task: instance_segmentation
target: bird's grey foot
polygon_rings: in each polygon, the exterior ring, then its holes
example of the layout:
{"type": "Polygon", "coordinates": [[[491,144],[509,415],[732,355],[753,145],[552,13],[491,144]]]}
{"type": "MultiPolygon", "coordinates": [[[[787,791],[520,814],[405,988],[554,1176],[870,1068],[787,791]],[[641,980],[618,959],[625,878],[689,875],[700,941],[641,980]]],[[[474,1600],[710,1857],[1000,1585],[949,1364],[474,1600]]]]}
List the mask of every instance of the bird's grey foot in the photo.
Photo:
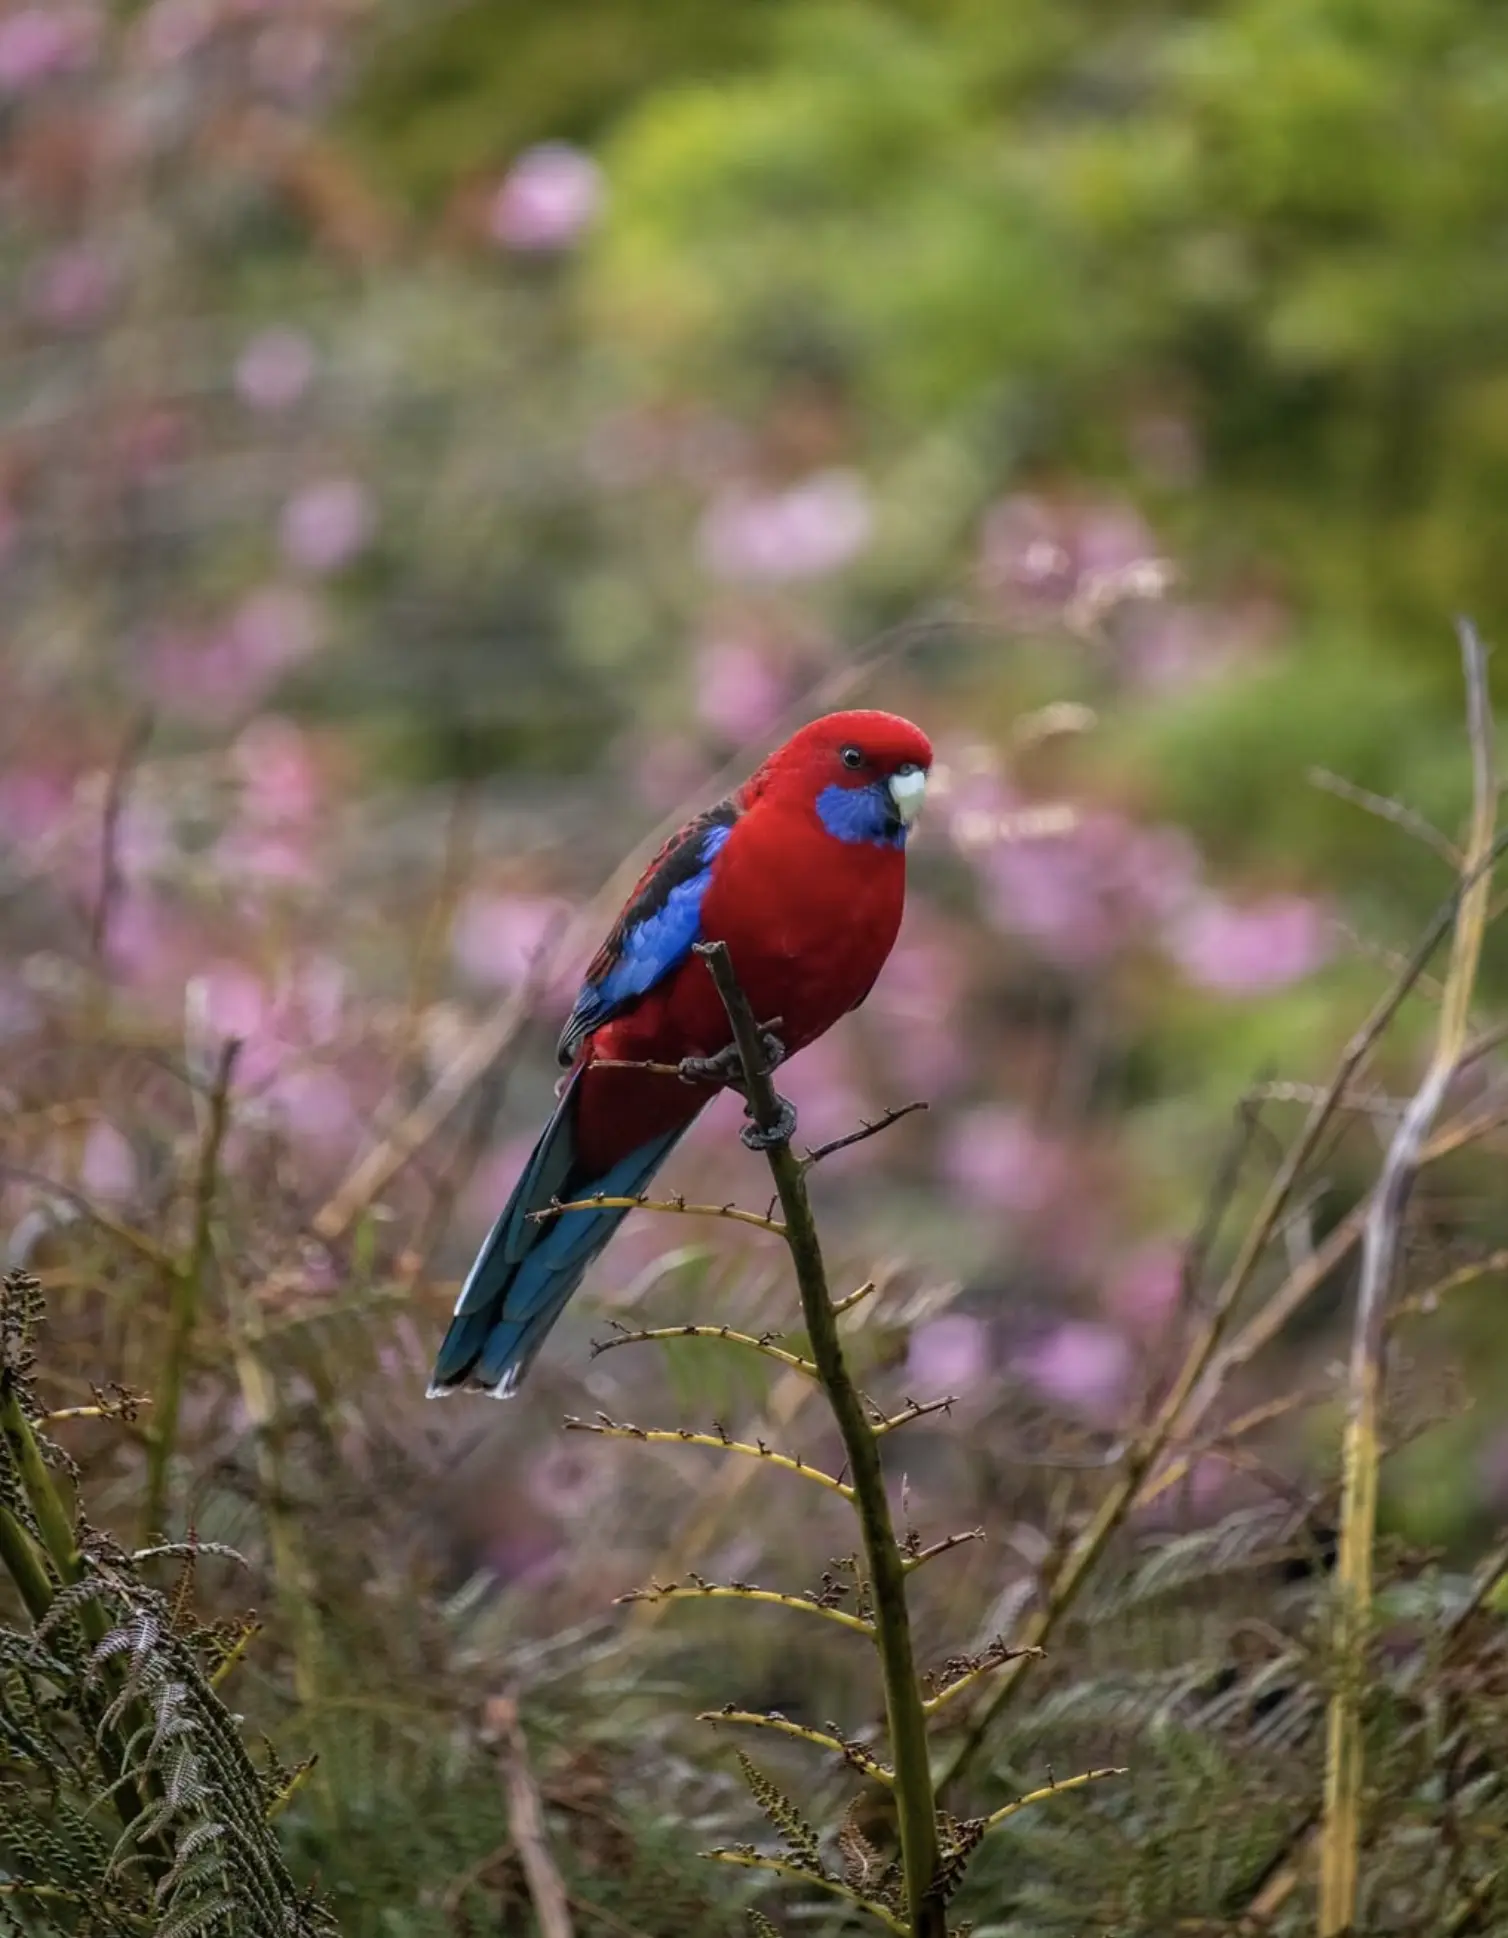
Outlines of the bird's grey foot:
{"type": "MultiPolygon", "coordinates": [[[[681,1059],[678,1068],[679,1079],[688,1083],[721,1082],[739,1085],[742,1075],[741,1060],[737,1044],[730,1044],[712,1056],[704,1057],[689,1056],[681,1059]]],[[[761,1034],[761,1046],[768,1074],[784,1060],[786,1053],[784,1044],[772,1031],[764,1030],[761,1034]]]]}
{"type": "Polygon", "coordinates": [[[779,1115],[776,1123],[767,1130],[752,1122],[745,1124],[740,1131],[741,1141],[753,1152],[763,1152],[789,1141],[797,1128],[797,1113],[793,1104],[785,1097],[777,1095],[779,1115]]]}
{"type": "Polygon", "coordinates": [[[741,1064],[736,1044],[731,1044],[712,1056],[688,1056],[681,1059],[678,1066],[680,1080],[687,1083],[707,1083],[731,1081],[741,1073],[741,1064]]]}

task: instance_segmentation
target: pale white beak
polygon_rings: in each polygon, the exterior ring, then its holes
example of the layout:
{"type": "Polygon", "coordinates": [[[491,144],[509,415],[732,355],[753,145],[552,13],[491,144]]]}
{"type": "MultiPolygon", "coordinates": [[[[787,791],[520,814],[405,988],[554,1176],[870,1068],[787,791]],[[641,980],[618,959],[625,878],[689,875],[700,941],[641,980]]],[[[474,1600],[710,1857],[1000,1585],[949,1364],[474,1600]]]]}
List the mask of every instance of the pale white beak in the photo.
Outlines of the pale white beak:
{"type": "Polygon", "coordinates": [[[928,776],[925,770],[915,766],[906,766],[892,774],[887,784],[898,817],[904,827],[909,828],[920,813],[925,797],[928,776]]]}

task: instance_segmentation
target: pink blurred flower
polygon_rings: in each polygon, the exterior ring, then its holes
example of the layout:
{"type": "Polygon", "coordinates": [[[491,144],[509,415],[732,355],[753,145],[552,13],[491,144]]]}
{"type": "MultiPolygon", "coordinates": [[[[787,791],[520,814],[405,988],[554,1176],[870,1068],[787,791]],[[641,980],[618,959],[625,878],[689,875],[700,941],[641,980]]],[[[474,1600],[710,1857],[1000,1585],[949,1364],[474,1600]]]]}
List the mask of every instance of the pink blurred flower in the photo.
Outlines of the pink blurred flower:
{"type": "Polygon", "coordinates": [[[317,956],[297,963],[272,986],[245,964],[229,958],[212,961],[193,976],[188,996],[189,1027],[202,1047],[201,1062],[212,1063],[218,1045],[233,1039],[241,1045],[236,1068],[237,1088],[253,1095],[264,1110],[280,1118],[297,1134],[321,1143],[344,1135],[354,1121],[354,1107],[346,1081],[331,1067],[308,1062],[309,1051],[336,1038],[342,1020],[345,984],[344,972],[329,958],[317,956]]]}
{"type": "Polygon", "coordinates": [[[176,629],[159,633],[146,647],[142,670],[143,681],[150,698],[167,712],[208,724],[218,724],[248,710],[265,692],[268,682],[265,671],[248,660],[230,633],[201,633],[176,629]]]}
{"type": "Polygon", "coordinates": [[[451,955],[462,972],[479,985],[517,989],[539,970],[541,951],[559,936],[566,904],[558,900],[528,895],[476,892],[466,898],[457,912],[451,935],[451,955]]]}
{"type": "Polygon", "coordinates": [[[107,936],[107,954],[113,969],[125,980],[139,987],[161,990],[180,989],[187,949],[184,932],[160,897],[139,890],[122,897],[112,909],[107,936]]]}
{"type": "Polygon", "coordinates": [[[56,770],[39,767],[14,767],[8,772],[0,772],[0,843],[18,852],[57,836],[72,818],[73,783],[56,770]]]}
{"type": "Polygon", "coordinates": [[[0,94],[20,94],[58,75],[76,71],[86,66],[93,53],[100,21],[94,7],[54,0],[48,5],[22,7],[0,19],[0,94]]]}
{"type": "Polygon", "coordinates": [[[154,0],[141,18],[140,31],[147,58],[155,64],[169,65],[188,56],[215,31],[226,11],[220,0],[154,0]]]}
{"type": "Polygon", "coordinates": [[[1171,924],[1166,937],[1168,952],[1190,982],[1216,993],[1242,995],[1284,987],[1313,973],[1329,959],[1333,949],[1327,910],[1316,900],[1296,895],[1276,895],[1241,907],[1212,895],[1203,896],[1171,924]]]}
{"type": "Polygon", "coordinates": [[[236,609],[229,622],[229,633],[248,670],[274,677],[316,650],[321,632],[320,610],[303,590],[273,584],[247,596],[236,609]]]}
{"type": "Polygon", "coordinates": [[[491,237],[504,247],[523,253],[549,253],[565,250],[577,243],[599,216],[603,199],[603,178],[597,162],[577,148],[563,141],[549,141],[527,149],[512,166],[494,195],[489,215],[491,237]]]}
{"type": "Polygon", "coordinates": [[[148,693],[165,711],[209,724],[223,724],[260,703],[288,667],[310,654],[319,644],[320,622],[317,606],[305,595],[293,588],[272,586],[248,596],[221,626],[211,631],[167,630],[148,643],[141,668],[148,693]]]}
{"type": "Polygon", "coordinates": [[[317,22],[293,17],[275,21],[257,35],[251,50],[250,66],[257,83],[287,101],[298,102],[307,99],[327,73],[331,51],[329,35],[317,22]]]}
{"type": "Polygon", "coordinates": [[[937,1397],[945,1393],[966,1394],[989,1376],[991,1369],[990,1330],[982,1320],[963,1314],[947,1314],[918,1327],[908,1342],[907,1376],[920,1397],[937,1397]]]}
{"type": "Polygon", "coordinates": [[[1024,1376],[1050,1399],[1095,1418],[1111,1413],[1123,1395],[1132,1367],[1132,1356],[1124,1339],[1110,1327],[1086,1321],[1067,1321],[1020,1355],[1018,1363],[1024,1376]]]}
{"type": "Polygon", "coordinates": [[[696,705],[699,718],[723,739],[737,743],[764,735],[778,717],[788,697],[785,685],[764,654],[751,645],[731,640],[711,643],[698,654],[696,665],[696,705]]]}
{"type": "Polygon", "coordinates": [[[1178,1246],[1166,1242],[1144,1246],[1130,1255],[1108,1281],[1105,1294],[1105,1306],[1113,1316],[1138,1332],[1154,1333],[1172,1317],[1180,1299],[1184,1255],[1178,1246]]]}
{"type": "Polygon", "coordinates": [[[350,1139],[357,1125],[356,1108],[347,1083],[337,1071],[329,1067],[301,1064],[281,1071],[261,1095],[262,1105],[296,1141],[318,1147],[341,1145],[350,1139]]]}
{"type": "Polygon", "coordinates": [[[78,331],[90,328],[104,316],[116,289],[116,275],[106,256],[88,243],[75,243],[56,250],[32,265],[26,280],[27,308],[38,321],[60,331],[78,331]]]}
{"type": "Polygon", "coordinates": [[[284,508],[279,533],[285,554],[296,565],[314,574],[336,572],[351,562],[368,544],[375,526],[375,514],[366,488],[354,478],[333,478],[307,485],[284,508]]]}
{"type": "Polygon", "coordinates": [[[1193,893],[1198,877],[1198,855],[1187,835],[1172,828],[1142,828],[1111,812],[1086,815],[1062,834],[1005,839],[983,854],[980,863],[990,913],[999,929],[1029,937],[1049,957],[1071,966],[1097,961],[1126,942],[1147,923],[1168,918],[1193,893]]]}
{"type": "Polygon", "coordinates": [[[282,827],[291,823],[308,824],[317,817],[326,791],[309,738],[294,722],[275,716],[265,716],[251,723],[234,741],[229,757],[241,785],[240,811],[251,821],[263,827],[282,827]]]}
{"type": "Polygon", "coordinates": [[[97,1119],[87,1133],[79,1169],[79,1181],[82,1189],[90,1197],[103,1203],[125,1203],[134,1196],[139,1180],[139,1168],[134,1150],[122,1133],[112,1125],[97,1119]]]}
{"type": "Polygon", "coordinates": [[[236,388],[243,401],[256,410],[283,411],[300,400],[312,380],[316,365],[315,353],[307,337],[294,329],[278,327],[265,330],[248,342],[237,363],[235,373],[236,388]]]}
{"type": "Polygon", "coordinates": [[[221,1042],[234,1039],[244,1044],[258,1036],[270,1019],[271,1003],[270,995],[261,978],[243,964],[228,960],[209,964],[197,979],[199,1016],[206,1034],[214,1041],[221,1042]]]}
{"type": "Polygon", "coordinates": [[[1025,493],[1004,499],[986,515],[982,536],[982,573],[987,585],[1012,605],[1038,608],[1061,606],[1093,581],[1115,576],[1156,557],[1155,543],[1148,527],[1131,506],[1119,504],[1058,505],[1025,493]]]}
{"type": "Polygon", "coordinates": [[[1029,1214],[1045,1210],[1071,1182],[1072,1168],[1067,1151],[1042,1135],[1023,1112],[992,1104],[959,1114],[944,1134],[939,1160],[942,1177],[957,1197],[1002,1213],[1029,1214]]]}
{"type": "Polygon", "coordinates": [[[879,1019],[887,1063],[909,1091],[931,1101],[960,1082],[970,1068],[959,1010],[963,992],[963,971],[957,953],[940,940],[917,932],[917,918],[912,911],[866,1007],[879,1019]]]}
{"type": "Polygon", "coordinates": [[[864,480],[851,471],[834,469],[818,473],[782,491],[756,490],[746,486],[726,487],[712,502],[702,520],[698,541],[704,566],[715,577],[731,581],[780,583],[824,577],[846,566],[869,545],[874,521],[864,480]]]}

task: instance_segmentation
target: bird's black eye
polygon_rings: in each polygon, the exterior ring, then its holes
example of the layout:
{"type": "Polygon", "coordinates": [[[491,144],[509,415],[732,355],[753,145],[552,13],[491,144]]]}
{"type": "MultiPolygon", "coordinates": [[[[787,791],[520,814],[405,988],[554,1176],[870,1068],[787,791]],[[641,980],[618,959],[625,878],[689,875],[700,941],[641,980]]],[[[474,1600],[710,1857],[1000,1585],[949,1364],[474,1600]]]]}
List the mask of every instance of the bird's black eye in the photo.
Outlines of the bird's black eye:
{"type": "Polygon", "coordinates": [[[850,745],[844,747],[841,751],[841,758],[846,768],[857,769],[863,764],[863,754],[858,747],[850,745]]]}

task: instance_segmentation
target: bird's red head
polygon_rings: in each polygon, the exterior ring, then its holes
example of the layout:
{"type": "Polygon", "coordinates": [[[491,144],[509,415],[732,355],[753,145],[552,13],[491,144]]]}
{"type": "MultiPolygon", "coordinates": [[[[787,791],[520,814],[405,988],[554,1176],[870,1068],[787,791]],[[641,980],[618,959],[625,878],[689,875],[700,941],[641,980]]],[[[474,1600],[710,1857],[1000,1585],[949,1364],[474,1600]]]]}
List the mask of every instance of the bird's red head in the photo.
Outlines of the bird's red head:
{"type": "Polygon", "coordinates": [[[826,715],[804,727],[770,755],[748,784],[746,798],[785,802],[815,810],[825,829],[837,839],[900,847],[921,806],[933,754],[929,739],[917,726],[902,717],[877,710],[852,710],[826,715]]]}

